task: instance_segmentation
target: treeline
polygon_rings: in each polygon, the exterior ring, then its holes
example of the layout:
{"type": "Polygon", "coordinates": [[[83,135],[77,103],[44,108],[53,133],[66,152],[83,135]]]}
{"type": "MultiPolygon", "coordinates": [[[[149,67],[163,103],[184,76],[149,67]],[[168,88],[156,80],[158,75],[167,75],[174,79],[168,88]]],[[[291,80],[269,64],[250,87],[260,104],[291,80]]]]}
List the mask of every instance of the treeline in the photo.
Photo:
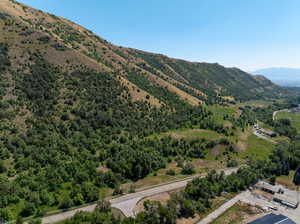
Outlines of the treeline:
{"type": "Polygon", "coordinates": [[[169,136],[161,138],[148,138],[140,140],[131,140],[131,141],[123,139],[122,143],[114,143],[108,148],[105,161],[107,161],[107,165],[113,172],[121,174],[125,178],[136,180],[144,177],[148,174],[161,168],[165,168],[167,163],[175,159],[176,161],[181,160],[186,161],[192,158],[204,158],[208,150],[219,144],[230,147],[232,144],[226,139],[222,139],[213,141],[209,141],[204,139],[187,140],[183,139],[175,139],[169,136]]]}
{"type": "Polygon", "coordinates": [[[291,139],[297,138],[296,137],[298,133],[297,130],[293,125],[290,119],[279,119],[274,122],[274,130],[278,133],[283,136],[287,136],[291,139]]]}
{"type": "Polygon", "coordinates": [[[138,214],[136,218],[126,218],[122,220],[112,215],[110,208],[103,209],[103,201],[97,208],[94,213],[78,213],[72,218],[64,222],[65,224],[86,223],[106,223],[111,224],[115,223],[126,224],[175,224],[178,218],[185,218],[192,217],[197,213],[202,214],[212,207],[212,199],[221,196],[224,192],[231,193],[242,191],[254,184],[260,179],[268,178],[273,176],[286,175],[292,170],[294,170],[300,165],[300,138],[290,143],[279,143],[267,161],[249,161],[248,166],[240,168],[237,172],[225,177],[224,172],[219,173],[212,171],[204,178],[197,178],[190,182],[184,190],[180,192],[172,194],[170,199],[165,206],[158,202],[153,202],[147,201],[144,203],[145,211],[138,214]]]}
{"type": "MultiPolygon", "coordinates": [[[[98,200],[99,194],[99,190],[104,187],[108,187],[118,189],[120,184],[125,182],[128,179],[136,180],[144,177],[150,173],[162,168],[166,167],[166,164],[174,159],[178,164],[183,163],[191,158],[203,158],[209,148],[211,148],[218,144],[222,144],[230,147],[232,144],[225,139],[216,141],[174,139],[170,137],[164,137],[162,138],[152,138],[141,140],[131,140],[123,138],[115,142],[102,151],[102,154],[98,154],[98,158],[94,157],[85,150],[77,154],[71,151],[64,151],[64,155],[58,155],[58,153],[45,147],[50,142],[48,141],[44,144],[45,152],[35,153],[37,152],[27,150],[28,157],[16,157],[16,163],[15,168],[17,173],[20,173],[14,181],[10,181],[6,178],[2,177],[0,185],[3,194],[0,197],[0,207],[4,208],[13,204],[17,204],[26,201],[20,213],[21,216],[26,217],[32,215],[41,215],[45,212],[39,208],[46,206],[64,209],[90,202],[98,200]],[[105,172],[97,172],[97,168],[101,162],[111,169],[105,172]],[[75,160],[65,162],[67,158],[75,160]],[[21,173],[26,170],[27,174],[21,173]],[[69,193],[62,193],[63,190],[69,193]]],[[[182,166],[186,173],[193,169],[183,164],[182,166]]],[[[23,142],[25,150],[28,146],[23,142]]],[[[23,148],[13,148],[18,151],[23,148]]],[[[49,136],[49,140],[54,137],[49,136]]],[[[17,142],[14,144],[23,144],[17,142]]]]}

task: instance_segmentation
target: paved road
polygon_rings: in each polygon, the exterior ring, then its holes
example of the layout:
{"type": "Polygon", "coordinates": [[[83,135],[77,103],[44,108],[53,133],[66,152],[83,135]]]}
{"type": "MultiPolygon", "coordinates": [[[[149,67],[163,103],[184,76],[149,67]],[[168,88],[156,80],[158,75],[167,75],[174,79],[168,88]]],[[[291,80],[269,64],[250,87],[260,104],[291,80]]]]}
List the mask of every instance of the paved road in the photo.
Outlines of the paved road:
{"type": "Polygon", "coordinates": [[[273,117],[273,121],[275,121],[277,113],[281,112],[285,112],[286,111],[287,112],[291,110],[288,109],[281,109],[283,110],[274,111],[273,114],[272,119],[273,117]]]}
{"type": "MultiPolygon", "coordinates": [[[[182,188],[186,186],[188,182],[195,178],[197,176],[193,176],[195,177],[188,178],[184,180],[160,186],[155,187],[135,193],[129,194],[110,200],[111,206],[120,210],[124,213],[125,216],[129,217],[134,216],[134,209],[138,201],[144,198],[152,196],[158,194],[178,189],[182,188]]],[[[96,204],[95,204],[65,212],[50,216],[42,218],[42,223],[46,224],[58,222],[73,217],[77,212],[84,211],[91,212],[95,210],[96,204]]],[[[225,175],[229,175],[232,173],[237,171],[237,167],[233,169],[229,169],[225,170],[224,169],[225,175]]]]}
{"type": "MultiPolygon", "coordinates": [[[[203,219],[198,222],[197,224],[208,224],[210,223],[221,215],[232,206],[239,201],[244,202],[253,206],[258,206],[267,209],[277,207],[278,211],[271,210],[271,212],[279,214],[282,214],[288,217],[297,223],[300,223],[300,206],[296,209],[288,208],[280,204],[262,197],[258,197],[254,194],[249,191],[245,191],[227,202],[203,219]]],[[[296,194],[295,191],[294,194],[296,194]]]]}
{"type": "Polygon", "coordinates": [[[277,207],[278,209],[278,211],[271,211],[274,213],[281,214],[286,216],[293,220],[294,222],[299,223],[300,223],[300,209],[299,205],[297,209],[295,209],[289,208],[281,205],[281,204],[265,199],[262,197],[257,197],[253,194],[250,193],[250,194],[243,195],[245,196],[240,200],[246,203],[250,204],[254,206],[258,206],[267,208],[270,207],[277,207]]]}
{"type": "Polygon", "coordinates": [[[221,215],[227,210],[239,201],[245,197],[247,196],[245,195],[250,193],[248,191],[240,194],[230,200],[221,206],[213,212],[211,213],[206,217],[197,223],[198,224],[208,224],[210,223],[221,215]]]}

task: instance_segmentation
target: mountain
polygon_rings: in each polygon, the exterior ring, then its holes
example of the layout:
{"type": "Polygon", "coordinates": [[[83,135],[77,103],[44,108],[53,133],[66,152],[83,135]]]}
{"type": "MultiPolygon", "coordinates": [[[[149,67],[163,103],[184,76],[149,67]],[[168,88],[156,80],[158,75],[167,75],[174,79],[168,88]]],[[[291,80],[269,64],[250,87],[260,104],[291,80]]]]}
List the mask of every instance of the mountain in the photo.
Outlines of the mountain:
{"type": "Polygon", "coordinates": [[[273,81],[275,83],[279,85],[286,86],[296,87],[300,87],[300,69],[294,68],[268,68],[264,69],[261,69],[254,72],[252,73],[255,74],[261,74],[265,76],[269,79],[273,81]]]}
{"type": "Polygon", "coordinates": [[[4,0],[1,3],[1,16],[3,21],[11,21],[10,24],[4,22],[3,31],[1,37],[1,42],[6,44],[10,47],[17,43],[18,51],[11,60],[13,65],[21,63],[17,60],[23,54],[30,49],[31,56],[38,52],[43,51],[43,59],[52,65],[59,66],[64,70],[70,72],[79,68],[75,66],[80,64],[89,69],[100,71],[115,73],[129,89],[134,100],[147,100],[146,96],[151,96],[150,103],[156,105],[161,101],[166,101],[159,93],[149,92],[153,88],[148,88],[145,83],[146,81],[157,88],[176,94],[180,99],[188,102],[193,105],[205,102],[209,103],[214,102],[219,102],[229,96],[233,97],[237,100],[259,99],[265,97],[276,96],[287,93],[283,90],[270,82],[260,82],[248,74],[236,68],[226,68],[218,64],[198,63],[193,63],[183,60],[173,59],[163,55],[155,54],[127,48],[116,46],[97,36],[90,31],[65,19],[44,13],[12,1],[4,0]],[[133,86],[137,86],[140,90],[139,94],[132,90],[133,86]]]}
{"type": "MultiPolygon", "coordinates": [[[[171,58],[166,56],[113,45],[90,31],[63,18],[40,11],[11,0],[0,0],[0,175],[0,214],[8,218],[2,222],[21,216],[41,215],[45,211],[68,208],[97,200],[99,196],[99,189],[106,188],[119,189],[119,185],[129,180],[138,180],[166,166],[167,162],[175,158],[188,160],[192,158],[203,158],[206,150],[219,143],[203,139],[197,141],[166,138],[147,138],[151,135],[178,129],[209,129],[230,136],[245,123],[246,117],[224,116],[231,125],[224,125],[216,120],[212,111],[208,110],[203,104],[232,103],[254,99],[264,99],[289,96],[293,93],[288,89],[279,87],[262,76],[253,76],[236,68],[226,68],[218,64],[197,63],[171,58]]],[[[231,146],[228,141],[222,141],[227,147],[231,146]]]]}

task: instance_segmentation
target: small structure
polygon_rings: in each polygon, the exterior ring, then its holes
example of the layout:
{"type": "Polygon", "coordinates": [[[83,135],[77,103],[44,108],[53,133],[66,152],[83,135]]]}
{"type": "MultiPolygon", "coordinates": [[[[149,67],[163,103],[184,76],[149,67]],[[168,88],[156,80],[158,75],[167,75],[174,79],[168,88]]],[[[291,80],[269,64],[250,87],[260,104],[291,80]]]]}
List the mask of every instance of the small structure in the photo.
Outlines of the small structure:
{"type": "Polygon", "coordinates": [[[292,191],[283,187],[284,186],[277,185],[273,185],[268,183],[264,181],[259,181],[255,186],[255,188],[259,189],[270,194],[272,194],[272,200],[281,204],[288,207],[295,209],[298,207],[299,203],[296,191],[292,191]]]}
{"type": "Polygon", "coordinates": [[[266,192],[271,193],[269,194],[274,194],[279,193],[281,189],[280,187],[276,185],[272,185],[264,181],[262,181],[258,182],[255,186],[257,188],[266,192]]]}
{"type": "Polygon", "coordinates": [[[276,137],[276,133],[272,131],[268,130],[262,129],[262,133],[270,137],[276,137]]]}
{"type": "Polygon", "coordinates": [[[296,224],[296,223],[287,217],[283,215],[278,215],[271,213],[261,218],[247,224],[296,224]]]}
{"type": "Polygon", "coordinates": [[[281,204],[289,207],[295,209],[298,207],[299,203],[297,199],[297,196],[296,198],[294,197],[290,197],[284,194],[275,193],[274,197],[273,198],[274,201],[277,202],[281,203],[281,204]]]}

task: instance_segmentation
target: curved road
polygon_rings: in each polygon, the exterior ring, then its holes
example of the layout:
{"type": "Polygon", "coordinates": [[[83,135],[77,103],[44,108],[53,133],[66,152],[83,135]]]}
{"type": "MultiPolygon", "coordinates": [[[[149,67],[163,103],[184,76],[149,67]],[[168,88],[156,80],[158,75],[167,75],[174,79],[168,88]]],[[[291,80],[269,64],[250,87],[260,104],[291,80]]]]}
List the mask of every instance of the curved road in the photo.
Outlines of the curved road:
{"type": "Polygon", "coordinates": [[[283,110],[274,111],[273,114],[272,119],[273,117],[273,121],[275,121],[277,113],[282,112],[283,112],[287,111],[288,113],[289,109],[281,109],[283,110]]]}
{"type": "MultiPolygon", "coordinates": [[[[134,216],[134,209],[136,205],[141,199],[152,196],[158,194],[182,188],[186,186],[188,182],[197,177],[204,177],[199,175],[198,176],[194,176],[183,180],[167,184],[161,186],[157,186],[149,189],[134,193],[125,195],[114,199],[110,199],[111,207],[116,208],[122,211],[125,216],[130,217],[134,216]]],[[[78,212],[84,211],[89,212],[93,212],[97,204],[92,204],[94,205],[89,205],[84,207],[73,210],[42,218],[42,223],[46,224],[58,222],[72,217],[78,212]]],[[[226,176],[232,173],[237,171],[237,168],[232,168],[234,169],[219,170],[219,172],[224,171],[226,176]]]]}

